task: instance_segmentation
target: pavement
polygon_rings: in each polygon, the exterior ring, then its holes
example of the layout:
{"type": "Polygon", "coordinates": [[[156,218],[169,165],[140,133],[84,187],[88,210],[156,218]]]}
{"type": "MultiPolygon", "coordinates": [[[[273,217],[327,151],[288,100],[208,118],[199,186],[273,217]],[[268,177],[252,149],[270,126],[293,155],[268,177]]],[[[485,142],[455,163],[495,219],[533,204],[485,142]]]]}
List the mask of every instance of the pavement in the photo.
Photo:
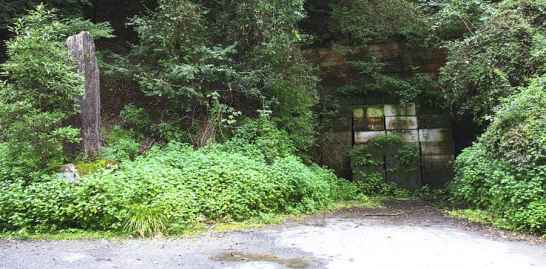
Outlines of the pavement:
{"type": "Polygon", "coordinates": [[[546,269],[546,243],[539,238],[514,234],[445,217],[437,209],[420,202],[398,201],[383,209],[347,209],[334,213],[315,216],[299,221],[289,221],[284,224],[251,231],[220,233],[211,233],[191,238],[177,239],[131,240],[33,241],[0,240],[0,269],[13,269],[74,268],[78,269],[115,268],[129,269],[152,268],[279,269],[331,268],[336,269],[398,269],[425,269],[429,268],[456,269],[546,269]]]}

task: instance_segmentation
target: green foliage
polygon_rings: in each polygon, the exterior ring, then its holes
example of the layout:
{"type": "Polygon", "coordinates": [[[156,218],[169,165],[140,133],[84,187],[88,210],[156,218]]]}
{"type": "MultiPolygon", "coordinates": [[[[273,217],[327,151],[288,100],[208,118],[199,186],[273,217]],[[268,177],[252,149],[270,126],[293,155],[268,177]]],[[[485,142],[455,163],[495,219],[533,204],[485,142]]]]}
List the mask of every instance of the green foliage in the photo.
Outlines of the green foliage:
{"type": "Polygon", "coordinates": [[[71,34],[85,29],[90,31],[97,37],[110,36],[110,31],[106,24],[95,25],[90,22],[76,19],[66,20],[59,20],[54,12],[47,10],[43,5],[39,5],[35,10],[31,11],[28,15],[17,20],[15,24],[9,29],[17,36],[7,43],[9,60],[1,66],[5,76],[5,81],[0,81],[0,124],[4,130],[0,136],[0,141],[7,142],[8,154],[19,162],[23,162],[34,170],[38,170],[57,165],[63,161],[63,144],[68,143],[77,143],[79,139],[79,130],[72,127],[68,123],[78,112],[77,98],[83,94],[83,80],[77,73],[68,51],[64,45],[65,39],[71,34]]]}
{"type": "Polygon", "coordinates": [[[133,133],[119,127],[115,126],[110,130],[105,137],[105,147],[102,148],[100,154],[101,158],[109,160],[121,161],[126,160],[132,160],[139,154],[140,144],[133,133]]]}
{"type": "Polygon", "coordinates": [[[94,173],[96,173],[105,169],[109,169],[113,168],[118,164],[114,161],[110,160],[95,160],[97,161],[89,162],[80,162],[76,164],[76,169],[78,173],[79,176],[85,176],[90,175],[94,173]]]}
{"type": "Polygon", "coordinates": [[[254,120],[250,120],[238,128],[233,136],[224,146],[226,150],[245,151],[249,154],[257,157],[260,156],[269,163],[279,158],[284,158],[292,155],[297,151],[287,132],[277,128],[273,122],[270,121],[266,115],[262,115],[259,119],[254,120]]]}
{"type": "Polygon", "coordinates": [[[25,166],[24,160],[12,157],[8,145],[4,143],[0,143],[0,182],[23,180],[30,178],[34,178],[34,176],[38,172],[34,171],[26,165],[25,166]]]}
{"type": "Polygon", "coordinates": [[[133,161],[122,161],[117,170],[106,170],[83,177],[79,183],[71,184],[53,177],[27,185],[17,182],[0,182],[3,191],[0,194],[0,230],[28,229],[33,230],[54,230],[63,228],[74,228],[98,230],[123,230],[142,235],[166,234],[181,231],[198,222],[209,221],[240,221],[266,214],[308,212],[318,210],[329,206],[338,199],[354,199],[359,192],[347,182],[339,180],[332,172],[316,166],[307,166],[294,156],[278,157],[270,163],[265,162],[262,158],[244,153],[224,150],[219,146],[211,146],[196,150],[187,145],[172,143],[163,148],[155,147],[145,156],[138,157],[133,161]]]}
{"type": "Polygon", "coordinates": [[[160,207],[153,207],[140,205],[136,205],[129,208],[129,214],[126,226],[126,230],[133,233],[138,233],[141,237],[157,235],[161,235],[163,231],[165,231],[167,227],[167,218],[163,211],[164,209],[160,207]]]}
{"type": "Polygon", "coordinates": [[[133,18],[131,22],[138,34],[138,41],[127,59],[122,58],[112,70],[120,76],[132,78],[142,93],[151,98],[153,105],[144,106],[151,115],[158,115],[159,124],[167,123],[176,128],[192,130],[190,136],[196,146],[201,146],[222,129],[214,124],[220,115],[211,115],[211,111],[220,106],[227,108],[220,113],[243,111],[249,116],[267,104],[273,111],[272,119],[287,131],[298,149],[303,152],[309,148],[313,141],[315,124],[312,108],[317,103],[315,69],[304,58],[299,46],[304,39],[297,31],[297,24],[303,17],[303,0],[279,1],[258,0],[241,2],[228,0],[218,1],[160,0],[157,8],[144,15],[133,18]]]}
{"type": "Polygon", "coordinates": [[[151,116],[146,112],[144,108],[135,106],[136,105],[129,104],[124,107],[120,113],[120,117],[123,123],[123,127],[134,131],[143,134],[149,134],[152,124],[151,116]]]}
{"type": "Polygon", "coordinates": [[[385,168],[384,164],[386,155],[392,158],[400,161],[400,168],[407,172],[417,167],[415,164],[419,157],[418,150],[415,145],[408,144],[404,144],[400,136],[390,134],[378,136],[370,140],[367,144],[354,147],[350,154],[353,172],[353,176],[357,183],[355,183],[364,194],[375,195],[397,195],[406,193],[393,183],[385,181],[385,168]]]}
{"type": "Polygon", "coordinates": [[[425,7],[430,9],[432,14],[430,19],[433,23],[432,29],[436,38],[447,40],[461,37],[468,33],[471,33],[475,31],[483,24],[485,19],[493,10],[492,1],[486,0],[440,0],[438,1],[430,1],[435,3],[430,3],[425,7]]]}
{"type": "Polygon", "coordinates": [[[427,27],[427,20],[415,4],[405,0],[385,0],[381,1],[373,0],[352,0],[348,1],[336,1],[333,5],[332,17],[333,21],[333,31],[342,34],[347,38],[360,43],[367,43],[370,41],[383,41],[393,39],[411,39],[417,37],[421,38],[426,35],[427,27]]]}
{"type": "Polygon", "coordinates": [[[481,139],[484,146],[494,158],[505,162],[513,167],[522,171],[546,165],[546,88],[544,84],[546,81],[546,76],[533,80],[527,88],[523,88],[520,93],[509,98],[505,101],[497,112],[493,121],[481,139]]]}
{"type": "MultiPolygon", "coordinates": [[[[152,139],[158,142],[163,142],[167,143],[171,141],[185,142],[190,143],[192,140],[191,134],[188,130],[184,130],[180,121],[175,120],[163,121],[153,120],[154,116],[144,108],[131,104],[124,107],[120,113],[121,124],[123,128],[132,132],[133,133],[129,135],[140,139],[138,140],[152,139]]],[[[224,105],[213,106],[212,110],[220,110],[216,113],[221,115],[222,117],[224,113],[230,112],[224,105]]],[[[215,122],[214,125],[220,125],[224,123],[223,120],[227,122],[235,121],[234,119],[236,112],[234,112],[226,117],[229,119],[221,119],[220,122],[215,122]]],[[[119,132],[122,129],[117,128],[119,132]]]]}
{"type": "Polygon", "coordinates": [[[434,188],[430,186],[426,185],[425,185],[413,192],[413,196],[418,198],[424,201],[431,202],[436,204],[442,206],[448,205],[448,201],[449,193],[448,189],[444,187],[440,188],[434,188]]]}
{"type": "Polygon", "coordinates": [[[404,77],[390,73],[386,69],[386,65],[373,57],[363,57],[356,55],[351,55],[347,58],[354,59],[360,59],[348,62],[359,74],[358,78],[355,78],[351,83],[338,91],[339,95],[360,96],[358,95],[380,94],[392,99],[396,100],[401,103],[413,103],[418,102],[431,107],[437,107],[441,105],[443,96],[439,95],[438,82],[427,75],[409,72],[412,73],[410,77],[404,77]]]}
{"type": "Polygon", "coordinates": [[[208,95],[220,88],[212,85],[221,85],[229,83],[236,74],[230,63],[229,55],[233,52],[233,47],[208,47],[207,38],[207,28],[204,9],[199,5],[187,0],[163,0],[159,2],[158,9],[145,16],[135,17],[132,21],[140,41],[133,51],[133,58],[140,63],[135,71],[135,76],[143,92],[149,96],[164,97],[171,105],[166,109],[174,109],[176,113],[184,112],[195,104],[206,105],[208,101],[208,95]]]}
{"type": "Polygon", "coordinates": [[[434,101],[438,99],[436,82],[427,75],[420,74],[414,65],[419,66],[421,62],[418,51],[431,50],[428,42],[430,23],[425,15],[416,4],[410,1],[402,0],[377,1],[373,0],[351,0],[349,1],[338,1],[332,4],[332,18],[331,27],[336,36],[336,43],[350,46],[349,53],[343,53],[353,70],[346,73],[357,72],[342,90],[338,90],[340,95],[358,96],[363,95],[380,95],[404,103],[423,101],[437,105],[442,103],[434,101]],[[383,57],[372,50],[373,46],[393,43],[394,41],[404,50],[417,52],[409,54],[400,53],[400,62],[396,64],[396,72],[393,68],[392,59],[377,59],[383,57]]]}
{"type": "Polygon", "coordinates": [[[464,219],[474,223],[485,224],[495,224],[496,220],[494,216],[489,213],[489,212],[477,209],[465,209],[461,210],[452,210],[448,212],[448,215],[454,218],[464,219]]]}
{"type": "Polygon", "coordinates": [[[447,43],[449,54],[448,62],[442,70],[440,78],[446,101],[453,111],[460,115],[466,114],[473,115],[476,121],[483,124],[491,115],[501,99],[518,92],[518,86],[525,86],[528,80],[537,74],[537,71],[543,69],[544,63],[543,51],[544,35],[541,24],[536,26],[538,18],[534,11],[544,9],[544,4],[536,2],[532,4],[528,1],[511,1],[511,5],[506,2],[498,8],[491,11],[491,15],[482,17],[483,23],[476,25],[476,31],[472,31],[463,39],[447,43]]]}
{"type": "Polygon", "coordinates": [[[505,100],[497,112],[491,125],[481,137],[478,143],[466,150],[457,158],[455,180],[451,187],[451,194],[454,200],[472,207],[476,207],[490,211],[504,219],[511,228],[527,231],[545,233],[546,229],[543,207],[546,181],[546,150],[544,142],[544,135],[546,128],[544,124],[544,108],[546,97],[544,85],[544,78],[534,79],[529,87],[521,90],[521,92],[505,100]]]}
{"type": "Polygon", "coordinates": [[[26,12],[34,8],[40,4],[45,4],[49,7],[56,8],[63,12],[64,14],[74,16],[79,16],[82,12],[82,8],[90,4],[88,0],[4,0],[0,5],[0,30],[5,27],[9,25],[17,18],[21,16],[26,12]]]}

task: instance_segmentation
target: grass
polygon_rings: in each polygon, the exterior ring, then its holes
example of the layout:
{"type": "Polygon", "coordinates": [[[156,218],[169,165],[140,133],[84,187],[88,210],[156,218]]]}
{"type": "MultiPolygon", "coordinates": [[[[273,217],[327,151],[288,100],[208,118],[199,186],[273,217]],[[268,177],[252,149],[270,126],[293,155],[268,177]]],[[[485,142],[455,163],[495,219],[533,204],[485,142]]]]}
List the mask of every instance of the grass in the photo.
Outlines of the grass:
{"type": "Polygon", "coordinates": [[[453,209],[451,210],[446,210],[444,211],[448,216],[459,219],[463,219],[468,221],[472,223],[475,223],[490,226],[499,229],[508,231],[517,232],[506,220],[495,215],[487,211],[478,209],[453,209]]]}
{"type": "MultiPolygon", "coordinates": [[[[211,232],[221,233],[239,231],[244,231],[263,228],[272,225],[278,225],[290,221],[298,222],[307,217],[330,213],[347,208],[375,208],[382,207],[382,203],[387,198],[362,196],[359,200],[338,202],[331,207],[311,214],[266,214],[241,222],[222,222],[209,225],[201,223],[172,235],[162,236],[166,238],[184,238],[196,236],[211,232]]],[[[78,229],[70,229],[68,230],[62,230],[55,232],[31,232],[26,230],[22,230],[15,232],[8,232],[0,233],[0,240],[49,240],[53,241],[66,240],[98,240],[102,239],[113,240],[126,240],[138,238],[130,233],[126,232],[96,231],[90,231],[78,229]]]]}
{"type": "Polygon", "coordinates": [[[491,225],[495,223],[495,218],[493,215],[486,211],[477,209],[456,209],[454,210],[447,210],[446,212],[448,216],[459,219],[463,219],[473,223],[483,224],[487,225],[491,225]]]}
{"type": "Polygon", "coordinates": [[[89,231],[78,229],[71,229],[69,230],[62,230],[55,232],[39,233],[41,232],[30,232],[22,230],[15,232],[8,232],[0,233],[0,239],[5,240],[50,240],[54,241],[63,240],[84,240],[107,239],[111,240],[122,239],[128,239],[132,237],[128,234],[120,232],[98,231],[89,231]]]}

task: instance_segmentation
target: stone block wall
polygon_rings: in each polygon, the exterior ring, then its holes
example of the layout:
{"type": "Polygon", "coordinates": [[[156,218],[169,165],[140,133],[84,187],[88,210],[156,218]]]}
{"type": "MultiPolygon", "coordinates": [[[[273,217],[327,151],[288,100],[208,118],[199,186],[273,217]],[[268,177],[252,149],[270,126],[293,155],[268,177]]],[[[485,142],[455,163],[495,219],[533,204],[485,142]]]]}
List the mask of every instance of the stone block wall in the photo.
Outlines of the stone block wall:
{"type": "Polygon", "coordinates": [[[454,155],[454,149],[448,117],[440,114],[426,114],[420,115],[415,104],[403,105],[386,104],[382,105],[362,105],[353,107],[353,145],[359,145],[366,144],[375,137],[388,134],[397,134],[405,144],[413,144],[418,151],[418,159],[412,164],[401,165],[399,156],[389,152],[383,152],[384,177],[387,181],[391,181],[407,188],[414,189],[424,185],[440,186],[450,180],[454,155]]]}
{"type": "MultiPolygon", "coordinates": [[[[375,136],[389,132],[399,134],[408,141],[419,141],[419,129],[449,128],[450,122],[449,118],[438,113],[428,112],[418,106],[413,105],[406,107],[389,106],[385,108],[385,104],[393,104],[395,100],[386,100],[385,96],[369,94],[365,96],[347,96],[339,95],[339,89],[351,84],[361,74],[352,69],[349,63],[354,57],[365,56],[372,56],[385,65],[385,72],[403,77],[415,72],[422,73],[434,78],[445,62],[447,54],[444,49],[417,49],[411,48],[400,42],[385,42],[357,48],[334,45],[329,48],[317,48],[306,51],[306,57],[319,66],[321,79],[320,92],[322,103],[330,108],[330,113],[319,117],[321,127],[318,138],[319,144],[315,149],[314,160],[335,170],[339,176],[350,178],[352,174],[349,153],[354,143],[364,143],[375,136]]],[[[424,158],[419,165],[421,169],[424,165],[428,167],[425,171],[420,169],[421,173],[433,176],[446,169],[436,169],[442,161],[441,158],[448,159],[441,149],[445,150],[447,143],[430,142],[429,144],[419,144],[419,148],[425,150],[424,158]]]]}

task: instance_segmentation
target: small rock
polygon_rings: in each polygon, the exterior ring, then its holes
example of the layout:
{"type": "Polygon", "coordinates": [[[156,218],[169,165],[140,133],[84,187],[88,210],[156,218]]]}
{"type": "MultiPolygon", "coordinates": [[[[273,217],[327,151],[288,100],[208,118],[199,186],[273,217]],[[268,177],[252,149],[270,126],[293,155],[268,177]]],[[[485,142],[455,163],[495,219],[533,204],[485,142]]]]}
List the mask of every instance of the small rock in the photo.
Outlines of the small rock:
{"type": "Polygon", "coordinates": [[[80,177],[77,170],[76,166],[73,164],[68,164],[61,166],[59,173],[59,177],[64,180],[70,183],[76,183],[79,181],[80,177]]]}

